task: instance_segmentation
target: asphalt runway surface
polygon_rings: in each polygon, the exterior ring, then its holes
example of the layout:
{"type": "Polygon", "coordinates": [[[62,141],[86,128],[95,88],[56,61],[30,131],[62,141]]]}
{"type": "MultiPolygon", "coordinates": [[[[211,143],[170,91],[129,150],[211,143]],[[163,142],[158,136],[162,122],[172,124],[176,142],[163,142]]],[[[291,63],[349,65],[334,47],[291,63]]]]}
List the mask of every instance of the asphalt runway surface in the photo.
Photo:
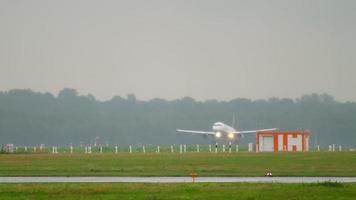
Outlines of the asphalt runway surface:
{"type": "MultiPolygon", "coordinates": [[[[0,177],[0,183],[102,183],[106,182],[111,183],[117,182],[134,183],[188,183],[193,181],[192,177],[0,177]]],[[[356,177],[197,177],[194,182],[226,183],[230,182],[267,183],[307,183],[328,182],[326,181],[332,182],[349,183],[356,182],[356,177]]]]}

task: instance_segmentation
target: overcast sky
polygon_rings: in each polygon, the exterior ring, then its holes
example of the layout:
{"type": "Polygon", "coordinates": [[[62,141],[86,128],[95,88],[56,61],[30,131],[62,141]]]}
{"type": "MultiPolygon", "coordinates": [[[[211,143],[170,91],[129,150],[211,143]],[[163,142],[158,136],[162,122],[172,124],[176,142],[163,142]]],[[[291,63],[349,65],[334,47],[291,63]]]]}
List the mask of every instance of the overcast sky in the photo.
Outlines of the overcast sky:
{"type": "Polygon", "coordinates": [[[213,1],[203,0],[199,1],[169,0],[155,1],[141,0],[116,1],[64,0],[0,0],[0,90],[4,91],[17,88],[27,88],[41,92],[48,91],[56,94],[64,87],[76,88],[80,94],[91,93],[99,99],[106,100],[115,95],[125,96],[129,93],[135,93],[137,98],[145,100],[157,97],[171,99],[191,96],[199,100],[212,99],[227,100],[238,97],[252,98],[287,97],[294,98],[306,93],[328,93],[343,101],[356,101],[356,1],[331,0],[255,1],[213,1]]]}

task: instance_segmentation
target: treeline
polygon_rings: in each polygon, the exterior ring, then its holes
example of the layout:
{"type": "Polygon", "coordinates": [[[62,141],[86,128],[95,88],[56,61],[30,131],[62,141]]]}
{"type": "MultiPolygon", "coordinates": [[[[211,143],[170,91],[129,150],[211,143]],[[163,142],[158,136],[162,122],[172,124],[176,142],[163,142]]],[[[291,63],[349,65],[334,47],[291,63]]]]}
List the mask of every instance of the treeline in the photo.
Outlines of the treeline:
{"type": "MultiPolygon", "coordinates": [[[[222,101],[210,100],[201,102],[189,97],[170,101],[162,99],[153,99],[149,101],[141,101],[136,99],[135,95],[131,94],[124,98],[117,95],[108,101],[97,101],[93,95],[80,96],[75,89],[63,89],[58,96],[47,93],[39,93],[28,90],[13,90],[5,92],[0,92],[0,144],[13,143],[20,145],[50,144],[62,145],[71,144],[86,144],[93,143],[96,138],[102,143],[117,144],[153,144],[208,143],[209,141],[200,136],[184,135],[176,133],[175,128],[199,130],[211,130],[212,123],[219,121],[231,124],[233,114],[237,119],[238,130],[277,127],[283,130],[300,130],[309,129],[312,134],[311,145],[319,144],[325,146],[333,143],[351,146],[356,145],[356,103],[352,102],[341,103],[335,100],[332,96],[325,94],[317,94],[305,95],[295,100],[284,98],[271,98],[267,100],[253,100],[242,98],[237,98],[230,101],[222,101]]],[[[247,136],[240,142],[247,142],[254,141],[254,136],[247,136]]]]}

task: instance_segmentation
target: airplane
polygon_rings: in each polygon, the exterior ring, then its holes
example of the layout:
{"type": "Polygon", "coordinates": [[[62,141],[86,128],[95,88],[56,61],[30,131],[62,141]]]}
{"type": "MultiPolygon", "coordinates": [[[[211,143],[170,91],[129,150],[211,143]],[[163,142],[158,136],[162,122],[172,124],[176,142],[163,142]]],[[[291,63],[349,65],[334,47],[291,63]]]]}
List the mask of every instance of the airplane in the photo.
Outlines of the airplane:
{"type": "Polygon", "coordinates": [[[243,137],[245,133],[246,134],[260,132],[266,132],[271,131],[278,130],[278,128],[262,129],[253,130],[239,131],[238,131],[234,128],[233,127],[221,122],[215,122],[212,127],[212,131],[200,131],[190,130],[176,129],[177,132],[188,133],[196,134],[200,134],[204,136],[215,136],[216,139],[222,138],[226,138],[230,140],[238,139],[240,137],[238,136],[243,137]]]}

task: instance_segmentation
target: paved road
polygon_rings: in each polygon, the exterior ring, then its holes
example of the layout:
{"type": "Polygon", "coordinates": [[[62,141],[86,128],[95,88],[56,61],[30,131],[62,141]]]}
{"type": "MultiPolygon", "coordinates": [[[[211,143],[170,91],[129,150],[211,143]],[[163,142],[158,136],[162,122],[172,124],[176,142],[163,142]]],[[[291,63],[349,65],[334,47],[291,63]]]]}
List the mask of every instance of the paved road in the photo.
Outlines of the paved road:
{"type": "MultiPolygon", "coordinates": [[[[140,183],[177,183],[192,182],[192,177],[0,177],[0,183],[30,183],[69,182],[79,183],[96,182],[117,182],[140,183]]],[[[285,183],[310,183],[330,181],[333,182],[341,182],[345,183],[350,182],[356,182],[356,177],[198,177],[195,182],[240,182],[263,183],[270,183],[274,182],[285,183]]]]}

